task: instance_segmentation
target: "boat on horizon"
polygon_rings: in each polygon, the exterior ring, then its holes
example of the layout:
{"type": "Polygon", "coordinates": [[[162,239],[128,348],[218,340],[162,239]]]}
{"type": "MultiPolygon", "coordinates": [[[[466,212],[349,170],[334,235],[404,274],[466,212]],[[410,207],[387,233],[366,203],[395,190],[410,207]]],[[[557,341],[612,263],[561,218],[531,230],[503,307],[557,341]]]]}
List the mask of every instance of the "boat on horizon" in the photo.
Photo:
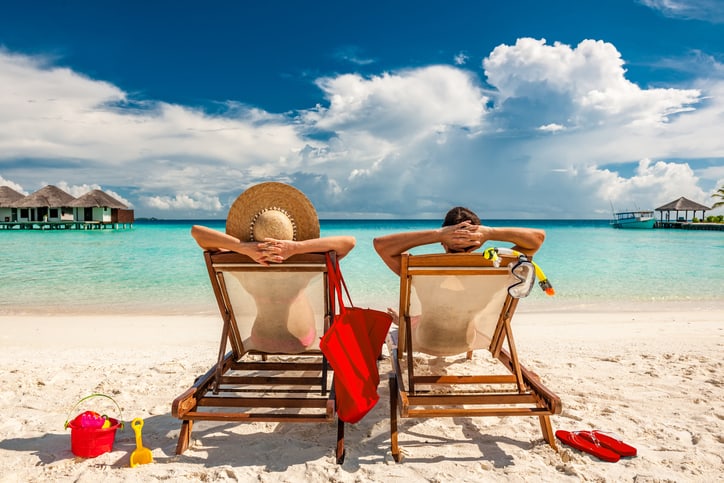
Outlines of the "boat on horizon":
{"type": "Polygon", "coordinates": [[[632,211],[618,212],[614,213],[614,218],[611,222],[611,226],[615,228],[630,229],[650,229],[654,227],[656,221],[654,216],[654,212],[650,210],[638,210],[636,211],[632,211]]]}

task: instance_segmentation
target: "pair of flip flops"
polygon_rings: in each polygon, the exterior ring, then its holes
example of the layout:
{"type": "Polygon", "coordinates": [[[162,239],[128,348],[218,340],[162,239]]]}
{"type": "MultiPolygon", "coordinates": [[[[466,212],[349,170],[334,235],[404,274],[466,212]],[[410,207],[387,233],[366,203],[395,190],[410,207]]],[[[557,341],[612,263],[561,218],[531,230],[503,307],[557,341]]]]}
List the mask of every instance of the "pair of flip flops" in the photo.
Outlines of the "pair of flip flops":
{"type": "Polygon", "coordinates": [[[604,461],[611,462],[617,462],[622,457],[627,457],[636,456],[637,452],[636,448],[627,444],[620,440],[610,435],[600,431],[578,431],[572,432],[561,430],[557,430],[555,436],[563,443],[574,448],[592,455],[604,461]]]}

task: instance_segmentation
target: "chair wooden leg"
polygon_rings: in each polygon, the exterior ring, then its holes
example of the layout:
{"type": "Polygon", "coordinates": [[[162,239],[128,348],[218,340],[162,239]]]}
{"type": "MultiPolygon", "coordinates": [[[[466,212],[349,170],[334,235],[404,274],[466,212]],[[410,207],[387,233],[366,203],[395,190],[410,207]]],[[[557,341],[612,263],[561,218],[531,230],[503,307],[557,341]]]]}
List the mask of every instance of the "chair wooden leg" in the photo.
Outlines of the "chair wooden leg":
{"type": "Polygon", "coordinates": [[[555,440],[551,422],[550,417],[546,415],[547,416],[539,416],[542,431],[544,439],[555,451],[558,451],[557,445],[555,440]]]}
{"type": "Polygon", "coordinates": [[[183,453],[189,447],[190,441],[190,437],[193,424],[193,420],[183,420],[180,432],[176,450],[176,454],[179,455],[183,453]]]}
{"type": "Polygon", "coordinates": [[[398,400],[397,396],[398,388],[396,377],[393,375],[388,378],[389,383],[390,405],[390,426],[391,452],[395,461],[399,463],[403,459],[399,449],[398,440],[398,430],[397,426],[398,400]]]}
{"type": "Polygon", "coordinates": [[[337,419],[337,434],[336,457],[336,463],[341,465],[344,461],[345,457],[344,434],[344,421],[337,419]]]}

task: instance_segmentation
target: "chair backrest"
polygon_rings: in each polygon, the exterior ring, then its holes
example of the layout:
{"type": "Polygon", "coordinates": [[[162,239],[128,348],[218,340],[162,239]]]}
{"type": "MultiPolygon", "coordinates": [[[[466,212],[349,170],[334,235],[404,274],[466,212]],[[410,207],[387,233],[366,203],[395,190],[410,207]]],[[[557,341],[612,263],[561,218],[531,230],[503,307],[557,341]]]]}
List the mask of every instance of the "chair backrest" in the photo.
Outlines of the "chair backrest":
{"type": "Polygon", "coordinates": [[[501,256],[499,268],[479,253],[456,254],[403,255],[400,279],[400,332],[397,345],[401,348],[400,354],[406,350],[406,343],[411,343],[413,351],[440,356],[454,355],[484,348],[492,350],[491,345],[497,341],[496,331],[500,331],[502,321],[511,317],[517,303],[508,293],[508,288],[521,281],[511,274],[510,263],[518,262],[516,257],[501,256]],[[408,338],[407,327],[412,330],[408,338]]]}
{"type": "Polygon", "coordinates": [[[307,352],[319,352],[319,340],[329,325],[329,302],[327,293],[327,270],[324,254],[310,254],[295,256],[282,263],[263,266],[243,255],[226,252],[218,253],[206,252],[206,259],[212,286],[224,321],[228,326],[228,336],[236,358],[248,352],[287,354],[297,354],[307,352]]]}

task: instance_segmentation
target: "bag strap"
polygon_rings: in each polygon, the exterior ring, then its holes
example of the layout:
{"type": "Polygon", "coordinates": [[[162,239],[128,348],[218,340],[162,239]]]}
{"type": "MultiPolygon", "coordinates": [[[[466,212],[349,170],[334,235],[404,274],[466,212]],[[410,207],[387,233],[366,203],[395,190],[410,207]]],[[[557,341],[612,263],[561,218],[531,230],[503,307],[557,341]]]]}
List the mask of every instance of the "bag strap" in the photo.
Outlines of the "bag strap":
{"type": "Polygon", "coordinates": [[[338,258],[335,257],[336,269],[339,281],[347,297],[348,302],[350,307],[354,307],[350,294],[340,268],[338,258]]]}
{"type": "Polygon", "coordinates": [[[340,307],[343,307],[343,300],[341,295],[341,291],[339,287],[339,282],[335,268],[334,262],[332,260],[331,252],[327,252],[325,255],[326,259],[327,275],[328,282],[329,298],[331,306],[331,313],[333,317],[336,315],[336,309],[335,304],[338,299],[340,307]]]}
{"type": "Polygon", "coordinates": [[[336,297],[338,301],[340,309],[340,313],[344,312],[344,303],[342,289],[344,289],[350,307],[354,307],[349,291],[345,282],[339,265],[339,261],[334,252],[326,252],[326,261],[328,273],[330,297],[332,301],[332,308],[334,313],[334,302],[336,297]]]}

